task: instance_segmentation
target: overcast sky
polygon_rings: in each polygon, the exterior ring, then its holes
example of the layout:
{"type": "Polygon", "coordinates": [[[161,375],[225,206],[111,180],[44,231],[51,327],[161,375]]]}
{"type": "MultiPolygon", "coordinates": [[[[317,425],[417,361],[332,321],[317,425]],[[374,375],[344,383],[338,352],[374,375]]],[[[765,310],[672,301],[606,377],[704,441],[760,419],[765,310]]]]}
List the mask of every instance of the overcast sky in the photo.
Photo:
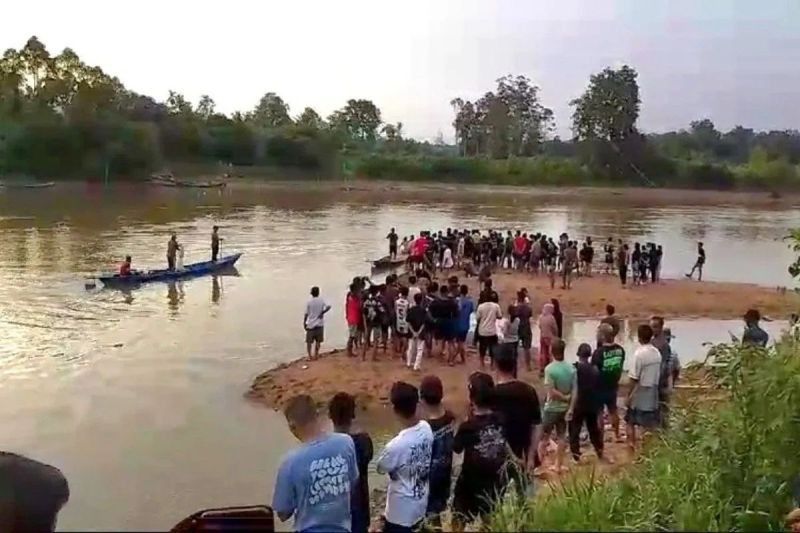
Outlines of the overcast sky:
{"type": "Polygon", "coordinates": [[[528,75],[540,86],[543,103],[554,110],[559,134],[569,136],[570,100],[583,92],[590,74],[610,65],[630,64],[638,70],[643,103],[640,125],[646,132],[682,128],[695,118],[710,117],[722,130],[740,124],[758,129],[800,128],[800,0],[228,0],[224,2],[155,1],[7,0],[0,15],[0,48],[20,48],[30,35],[37,35],[54,55],[69,45],[87,63],[100,66],[133,90],[164,100],[170,88],[182,92],[193,102],[207,92],[224,112],[251,109],[263,93],[274,90],[290,104],[293,116],[309,105],[325,116],[351,98],[370,98],[380,107],[386,122],[402,121],[407,135],[431,139],[439,132],[452,139],[452,97],[474,98],[493,87],[495,79],[507,73],[528,75]]]}

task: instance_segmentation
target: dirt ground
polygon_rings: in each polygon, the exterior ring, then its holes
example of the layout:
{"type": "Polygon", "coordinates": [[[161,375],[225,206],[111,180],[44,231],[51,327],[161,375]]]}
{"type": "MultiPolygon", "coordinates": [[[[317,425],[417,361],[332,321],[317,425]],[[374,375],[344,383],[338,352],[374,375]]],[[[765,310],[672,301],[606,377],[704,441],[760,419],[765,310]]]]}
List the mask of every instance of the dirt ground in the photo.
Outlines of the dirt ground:
{"type": "MultiPolygon", "coordinates": [[[[664,280],[659,283],[623,288],[616,277],[602,274],[574,279],[571,290],[563,290],[557,278],[555,289],[551,289],[547,276],[501,270],[493,274],[493,284],[501,299],[500,304],[504,311],[521,287],[527,288],[534,308],[534,316],[538,315],[542,305],[556,297],[565,316],[580,318],[602,317],[607,304],[613,304],[620,318],[648,318],[654,315],[660,315],[666,318],[703,318],[726,319],[740,318],[747,309],[752,307],[760,310],[763,316],[785,320],[797,308],[800,298],[795,293],[750,284],[711,282],[700,282],[688,280],[664,280]]],[[[453,271],[453,275],[460,275],[460,282],[468,285],[473,296],[477,298],[480,288],[476,278],[464,279],[463,272],[453,271]]],[[[439,272],[438,277],[440,282],[449,276],[439,272]]]]}
{"type": "MultiPolygon", "coordinates": [[[[797,307],[799,298],[795,293],[746,284],[667,280],[656,284],[623,289],[614,277],[601,275],[576,280],[571,290],[562,290],[558,285],[551,291],[547,277],[513,272],[497,272],[493,277],[494,287],[500,295],[503,309],[511,302],[517,290],[523,286],[528,289],[535,310],[552,298],[558,298],[565,317],[598,318],[603,316],[606,304],[612,303],[621,318],[646,319],[653,315],[661,315],[667,318],[706,318],[729,319],[740,318],[749,307],[759,309],[763,316],[784,320],[797,307]]],[[[288,398],[301,392],[309,394],[322,403],[338,391],[347,391],[355,395],[360,408],[369,410],[387,403],[389,388],[394,381],[403,380],[415,383],[426,373],[439,375],[444,384],[446,401],[453,412],[464,412],[466,405],[465,383],[468,374],[479,369],[476,355],[469,357],[466,365],[451,367],[435,358],[424,360],[422,373],[415,373],[404,366],[399,355],[379,354],[379,361],[348,358],[342,350],[333,350],[317,361],[298,360],[264,372],[255,379],[247,396],[278,410],[288,398]]],[[[477,297],[478,285],[476,278],[465,280],[473,296],[477,297]]],[[[538,375],[533,373],[522,376],[536,387],[540,386],[538,375]]]]}

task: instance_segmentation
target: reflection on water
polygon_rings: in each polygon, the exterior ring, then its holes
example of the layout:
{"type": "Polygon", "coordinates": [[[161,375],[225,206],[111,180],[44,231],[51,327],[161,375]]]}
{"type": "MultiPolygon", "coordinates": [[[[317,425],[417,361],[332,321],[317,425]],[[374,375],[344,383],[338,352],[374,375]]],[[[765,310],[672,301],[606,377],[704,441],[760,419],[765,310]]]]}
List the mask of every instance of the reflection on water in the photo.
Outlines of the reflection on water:
{"type": "MultiPolygon", "coordinates": [[[[327,324],[329,345],[341,345],[347,336],[341,310],[347,283],[355,274],[368,274],[368,259],[384,255],[386,229],[394,225],[402,235],[427,227],[524,228],[556,234],[564,229],[574,235],[616,235],[661,243],[665,247],[664,274],[678,276],[694,261],[695,239],[706,242],[708,278],[788,285],[785,267],[792,255],[779,240],[790,227],[800,225],[800,213],[731,206],[670,205],[570,196],[520,197],[465,193],[452,197],[394,191],[380,195],[346,193],[298,188],[232,191],[184,191],[126,184],[107,189],[93,185],[58,186],[44,191],[0,193],[0,426],[4,429],[0,448],[21,452],[62,467],[70,482],[73,494],[58,523],[65,529],[164,529],[198,508],[267,502],[279,456],[294,442],[280,416],[241,399],[254,374],[303,353],[303,332],[298,327],[309,287],[317,284],[334,307],[327,324]],[[162,267],[169,233],[176,232],[186,251],[186,263],[207,259],[212,225],[220,225],[226,252],[245,252],[238,265],[241,274],[150,284],[130,290],[84,290],[84,278],[100,270],[112,270],[127,253],[133,256],[135,268],[162,267]]],[[[728,331],[741,332],[739,321],[672,322],[676,347],[684,360],[702,355],[701,341],[725,341],[728,331]]],[[[592,340],[596,323],[579,322],[568,326],[571,353],[579,340],[592,340]]]]}

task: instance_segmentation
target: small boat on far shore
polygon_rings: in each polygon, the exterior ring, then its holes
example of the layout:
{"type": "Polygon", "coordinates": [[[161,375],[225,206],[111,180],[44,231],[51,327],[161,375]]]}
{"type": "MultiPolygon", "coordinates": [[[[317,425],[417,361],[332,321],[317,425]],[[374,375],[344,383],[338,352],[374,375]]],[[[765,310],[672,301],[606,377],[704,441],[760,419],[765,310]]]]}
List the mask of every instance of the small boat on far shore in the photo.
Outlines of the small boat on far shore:
{"type": "Polygon", "coordinates": [[[17,189],[39,189],[53,187],[56,182],[50,181],[48,182],[0,182],[0,188],[17,189]]]}
{"type": "Polygon", "coordinates": [[[166,187],[185,188],[223,188],[228,184],[222,180],[204,181],[182,180],[169,175],[152,175],[148,181],[152,184],[166,187]]]}

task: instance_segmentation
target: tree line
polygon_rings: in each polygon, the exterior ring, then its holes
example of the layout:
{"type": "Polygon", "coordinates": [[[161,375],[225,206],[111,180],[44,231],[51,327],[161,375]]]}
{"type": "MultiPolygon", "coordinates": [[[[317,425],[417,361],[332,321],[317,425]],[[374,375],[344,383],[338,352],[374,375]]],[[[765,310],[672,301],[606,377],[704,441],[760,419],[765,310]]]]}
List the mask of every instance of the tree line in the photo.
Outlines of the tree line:
{"type": "Polygon", "coordinates": [[[788,187],[797,183],[800,158],[800,134],[796,130],[759,132],[739,126],[721,133],[708,118],[695,121],[685,130],[660,134],[642,134],[637,125],[641,104],[637,72],[632,67],[608,68],[591,76],[584,94],[571,102],[573,139],[563,140],[555,136],[554,113],[541,102],[538,86],[525,76],[506,76],[496,80],[495,88],[474,101],[453,98],[455,144],[420,142],[404,137],[403,123],[384,123],[379,107],[369,99],[351,99],[325,119],[310,106],[293,116],[287,103],[275,92],[266,92],[249,112],[219,113],[212,97],[204,94],[195,105],[175,90],[162,102],[127,89],[117,78],[86,64],[69,47],[54,57],[36,37],[31,37],[20,50],[8,49],[0,60],[0,174],[19,173],[55,177],[140,176],[174,162],[221,162],[227,165],[293,167],[336,178],[350,162],[354,174],[367,177],[520,183],[603,183],[713,187],[788,187]]]}

